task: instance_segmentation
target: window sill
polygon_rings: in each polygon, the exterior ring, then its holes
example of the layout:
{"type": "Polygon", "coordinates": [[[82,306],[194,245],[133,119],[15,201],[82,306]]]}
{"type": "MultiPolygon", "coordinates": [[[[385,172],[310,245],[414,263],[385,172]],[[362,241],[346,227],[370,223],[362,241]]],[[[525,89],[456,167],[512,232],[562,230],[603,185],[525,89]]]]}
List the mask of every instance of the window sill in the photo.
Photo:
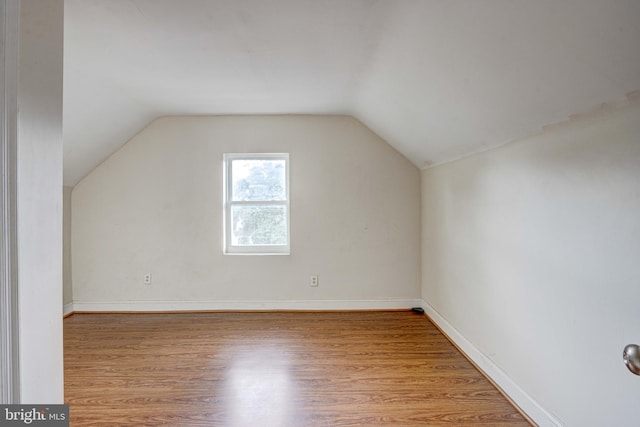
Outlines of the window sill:
{"type": "Polygon", "coordinates": [[[224,255],[229,255],[250,256],[289,256],[290,252],[272,252],[267,253],[257,252],[223,252],[224,255]]]}

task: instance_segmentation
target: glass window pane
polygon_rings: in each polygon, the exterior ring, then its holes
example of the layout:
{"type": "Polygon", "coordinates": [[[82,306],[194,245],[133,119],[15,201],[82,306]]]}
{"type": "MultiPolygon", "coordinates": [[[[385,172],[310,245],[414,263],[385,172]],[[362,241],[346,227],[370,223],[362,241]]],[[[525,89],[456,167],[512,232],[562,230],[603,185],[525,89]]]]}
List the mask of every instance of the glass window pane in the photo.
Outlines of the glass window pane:
{"type": "Polygon", "coordinates": [[[285,159],[263,160],[236,159],[231,161],[232,191],[232,201],[282,201],[286,200],[285,159]]]}
{"type": "Polygon", "coordinates": [[[231,229],[232,244],[239,246],[276,245],[287,245],[287,229],[286,206],[236,206],[231,207],[231,229]]]}

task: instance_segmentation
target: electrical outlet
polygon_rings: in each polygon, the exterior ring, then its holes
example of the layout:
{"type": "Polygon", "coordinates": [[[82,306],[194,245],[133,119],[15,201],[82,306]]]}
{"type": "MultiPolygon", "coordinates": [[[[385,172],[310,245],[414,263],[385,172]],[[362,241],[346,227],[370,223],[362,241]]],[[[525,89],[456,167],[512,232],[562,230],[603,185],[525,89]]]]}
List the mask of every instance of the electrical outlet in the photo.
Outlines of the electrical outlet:
{"type": "Polygon", "coordinates": [[[318,287],[319,285],[319,276],[317,275],[311,275],[310,278],[310,286],[313,287],[318,287]]]}
{"type": "Polygon", "coordinates": [[[151,284],[151,273],[146,273],[144,276],[144,284],[149,285],[151,284]]]}

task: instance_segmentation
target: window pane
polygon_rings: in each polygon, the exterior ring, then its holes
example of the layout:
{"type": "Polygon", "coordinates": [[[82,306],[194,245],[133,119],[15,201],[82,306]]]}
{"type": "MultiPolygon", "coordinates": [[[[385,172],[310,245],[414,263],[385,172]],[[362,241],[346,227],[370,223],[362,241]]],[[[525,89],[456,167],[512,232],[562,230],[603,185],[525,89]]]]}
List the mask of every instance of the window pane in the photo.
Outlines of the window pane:
{"type": "Polygon", "coordinates": [[[285,165],[285,159],[273,160],[251,160],[240,159],[231,161],[232,175],[232,201],[273,201],[286,200],[285,165]]]}
{"type": "Polygon", "coordinates": [[[287,245],[287,229],[286,206],[231,206],[232,245],[241,246],[274,245],[287,245]]]}

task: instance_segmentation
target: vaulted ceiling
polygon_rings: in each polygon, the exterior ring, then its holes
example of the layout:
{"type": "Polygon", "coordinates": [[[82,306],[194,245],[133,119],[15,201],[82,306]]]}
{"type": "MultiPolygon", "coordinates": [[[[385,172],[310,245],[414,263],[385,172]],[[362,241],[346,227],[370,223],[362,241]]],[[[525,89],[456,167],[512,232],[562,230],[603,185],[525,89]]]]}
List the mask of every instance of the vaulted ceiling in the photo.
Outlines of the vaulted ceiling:
{"type": "Polygon", "coordinates": [[[471,153],[503,144],[537,132],[542,126],[567,119],[570,115],[595,109],[604,102],[617,102],[640,88],[640,1],[634,0],[143,0],[65,0],[64,157],[65,186],[75,184],[156,117],[170,115],[269,114],[347,114],[356,117],[419,167],[445,162],[471,153]]]}

